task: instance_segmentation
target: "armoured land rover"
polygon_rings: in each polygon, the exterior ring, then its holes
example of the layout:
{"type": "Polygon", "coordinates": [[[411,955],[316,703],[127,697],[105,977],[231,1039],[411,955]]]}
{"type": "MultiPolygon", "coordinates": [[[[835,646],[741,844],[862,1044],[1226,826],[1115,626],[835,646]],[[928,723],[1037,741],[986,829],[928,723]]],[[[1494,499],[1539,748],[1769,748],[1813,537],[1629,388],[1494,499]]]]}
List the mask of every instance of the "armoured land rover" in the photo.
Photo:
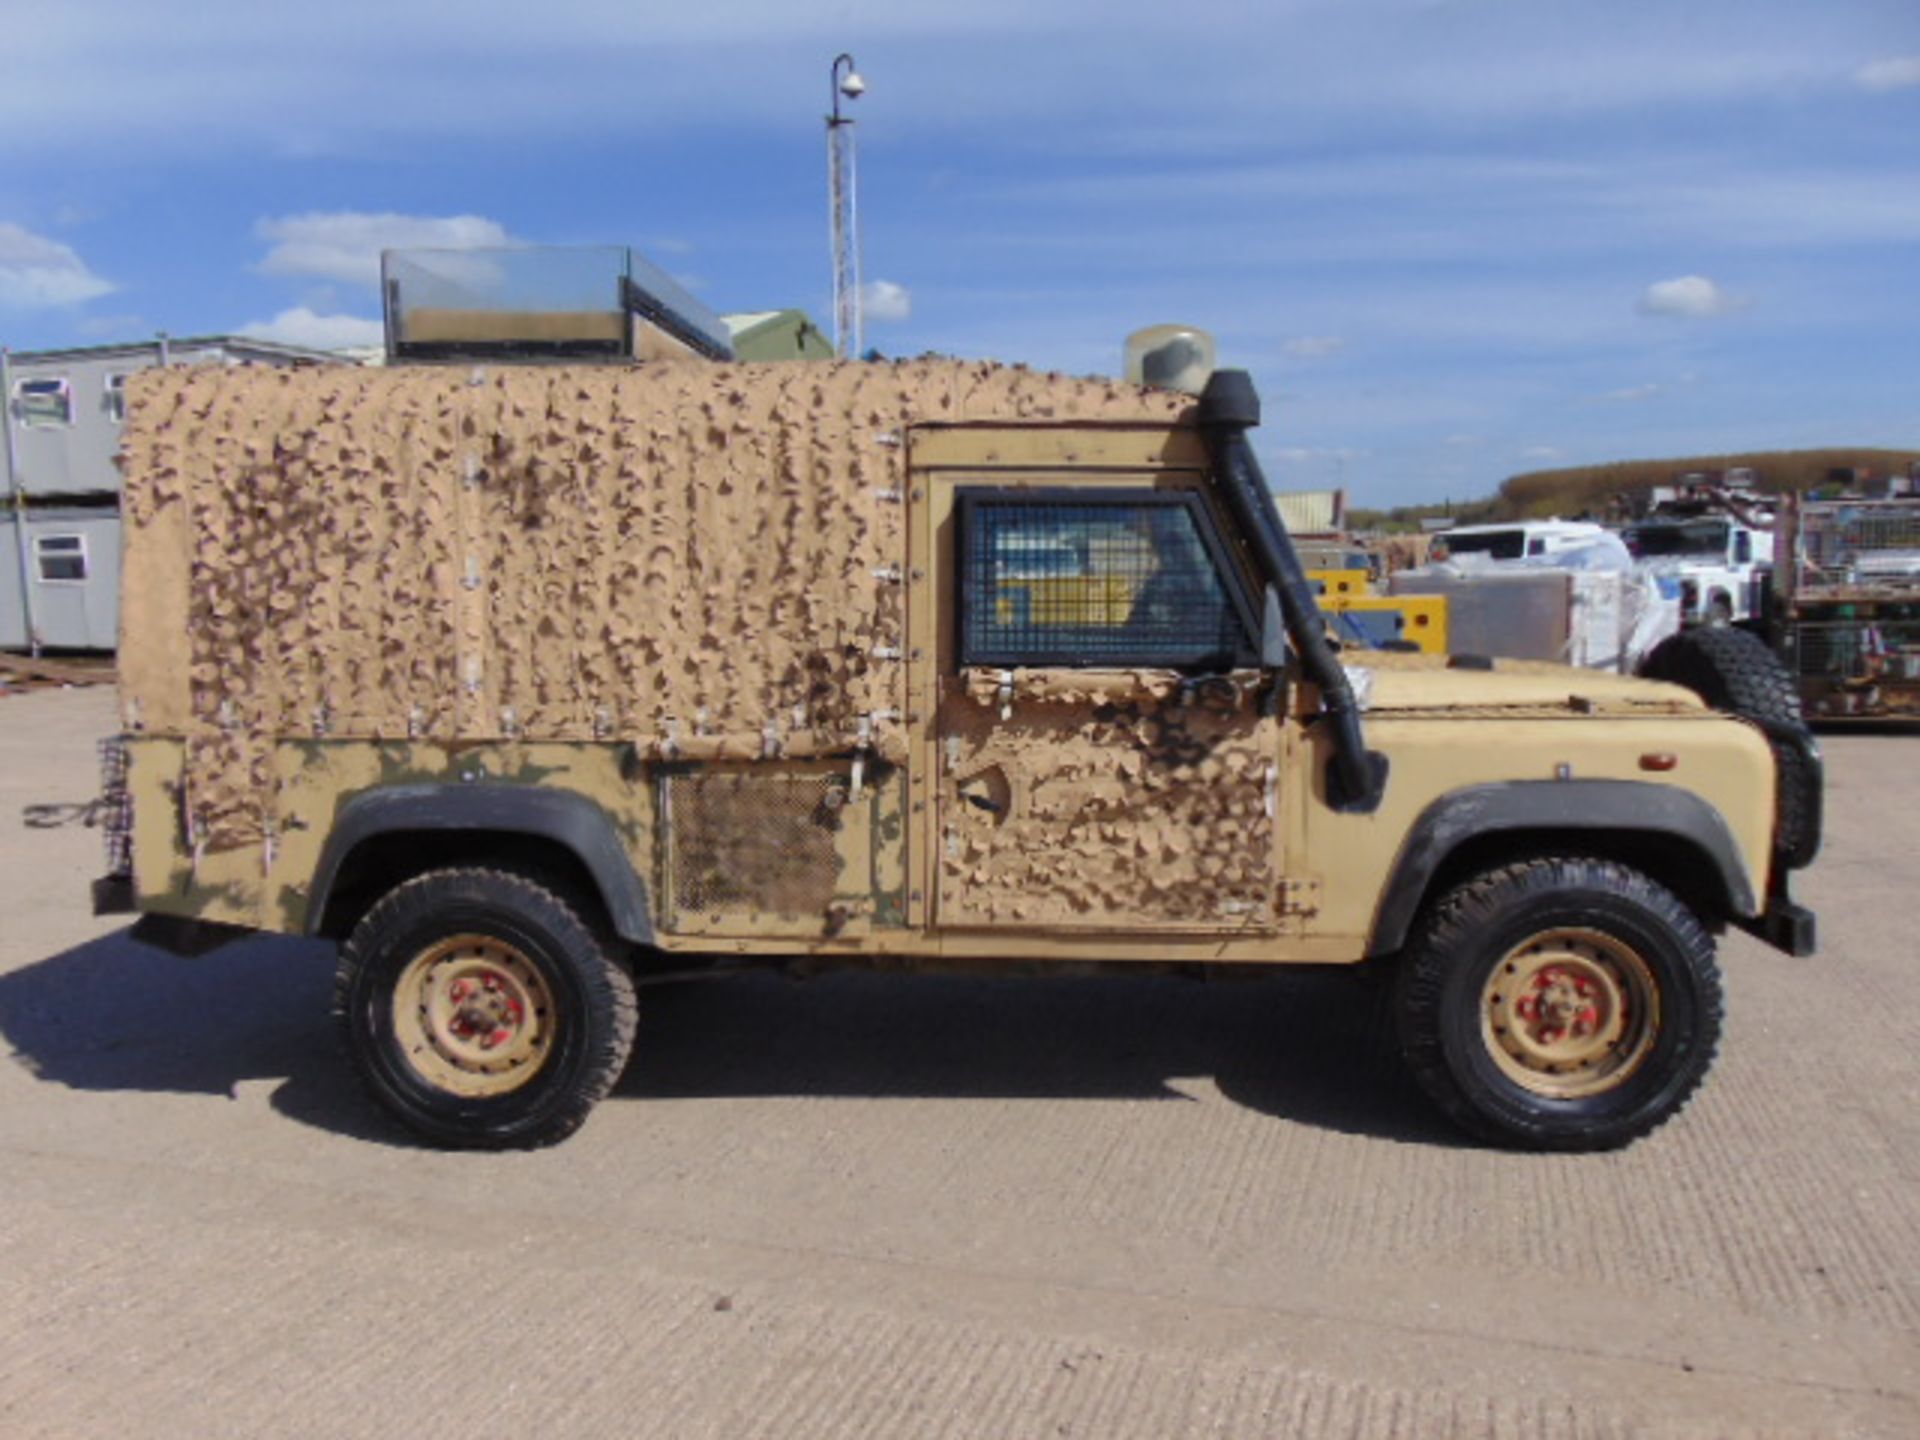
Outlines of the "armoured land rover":
{"type": "Polygon", "coordinates": [[[1449,1116],[1493,1141],[1562,1150],[1620,1146],[1676,1113],[1710,1066],[1723,1018],[1714,936],[1733,924],[1806,954],[1814,927],[1787,887],[1819,843],[1820,763],[1777,664],[1739,631],[1703,632],[1656,657],[1667,683],[1506,660],[1341,650],[1331,644],[1247,438],[1259,405],[1243,373],[1217,372],[1200,396],[959,361],[894,364],[146,371],[129,382],[121,740],[110,750],[123,821],[97,906],[144,911],[143,932],[182,949],[242,927],[340,940],[336,1014],[354,1063],[378,1100],[421,1135],[445,1145],[524,1147],[570,1134],[627,1064],[640,986],[693,967],[882,965],[1019,971],[1378,964],[1395,974],[1399,1032],[1411,1071],[1449,1116]]]}

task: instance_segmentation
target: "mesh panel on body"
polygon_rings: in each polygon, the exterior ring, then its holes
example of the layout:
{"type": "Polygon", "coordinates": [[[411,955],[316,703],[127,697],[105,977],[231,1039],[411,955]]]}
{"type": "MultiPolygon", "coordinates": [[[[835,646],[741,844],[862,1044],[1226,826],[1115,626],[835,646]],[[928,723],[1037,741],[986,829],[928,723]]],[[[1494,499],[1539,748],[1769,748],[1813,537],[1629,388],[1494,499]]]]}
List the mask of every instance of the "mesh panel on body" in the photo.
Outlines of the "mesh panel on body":
{"type": "Polygon", "coordinates": [[[129,751],[125,737],[112,737],[99,742],[98,750],[101,769],[101,781],[98,813],[103,830],[108,874],[113,876],[130,875],[132,871],[132,806],[127,784],[129,751]]]}
{"type": "Polygon", "coordinates": [[[677,911],[694,913],[739,910],[797,915],[823,913],[833,900],[840,864],[835,842],[839,810],[831,803],[835,777],[825,773],[778,774],[711,771],[666,777],[670,837],[671,891],[677,911]]]}

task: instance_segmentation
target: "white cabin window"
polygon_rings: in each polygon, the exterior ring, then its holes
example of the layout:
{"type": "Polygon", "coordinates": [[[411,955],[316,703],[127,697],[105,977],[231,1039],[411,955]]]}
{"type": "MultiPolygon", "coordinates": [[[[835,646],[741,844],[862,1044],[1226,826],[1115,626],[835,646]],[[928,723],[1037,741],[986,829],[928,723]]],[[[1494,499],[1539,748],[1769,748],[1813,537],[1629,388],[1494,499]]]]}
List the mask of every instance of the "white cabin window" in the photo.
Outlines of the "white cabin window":
{"type": "Polygon", "coordinates": [[[105,380],[106,408],[109,418],[116,422],[124,422],[126,415],[125,385],[128,377],[125,373],[108,374],[105,380]]]}
{"type": "Polygon", "coordinates": [[[15,413],[22,425],[28,428],[70,426],[73,419],[71,386],[66,378],[24,378],[16,382],[13,396],[15,413]]]}
{"type": "Polygon", "coordinates": [[[35,537],[34,545],[39,578],[44,583],[84,583],[88,578],[88,559],[84,535],[78,534],[56,534],[35,537]]]}

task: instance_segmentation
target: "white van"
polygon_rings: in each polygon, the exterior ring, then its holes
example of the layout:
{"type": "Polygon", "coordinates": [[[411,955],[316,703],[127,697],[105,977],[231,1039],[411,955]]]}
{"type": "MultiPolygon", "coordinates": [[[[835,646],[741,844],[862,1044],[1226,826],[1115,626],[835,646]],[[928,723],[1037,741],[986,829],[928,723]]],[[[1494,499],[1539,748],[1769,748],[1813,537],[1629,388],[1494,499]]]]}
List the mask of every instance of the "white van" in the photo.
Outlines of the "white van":
{"type": "Polygon", "coordinates": [[[1478,554],[1494,562],[1532,559],[1590,545],[1611,532],[1595,522],[1548,520],[1457,527],[1439,533],[1432,542],[1430,557],[1435,563],[1468,554],[1478,554]]]}

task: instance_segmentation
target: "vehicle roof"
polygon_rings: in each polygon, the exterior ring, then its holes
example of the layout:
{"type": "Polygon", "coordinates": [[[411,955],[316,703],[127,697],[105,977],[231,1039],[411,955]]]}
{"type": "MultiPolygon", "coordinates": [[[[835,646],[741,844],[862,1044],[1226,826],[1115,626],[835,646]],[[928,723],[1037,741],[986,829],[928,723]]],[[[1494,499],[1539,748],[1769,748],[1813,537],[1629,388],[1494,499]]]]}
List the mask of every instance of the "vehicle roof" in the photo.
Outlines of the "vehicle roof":
{"type": "Polygon", "coordinates": [[[1439,533],[1439,539],[1447,536],[1503,532],[1516,530],[1541,534],[1576,535],[1582,536],[1606,532],[1606,527],[1597,522],[1555,520],[1519,520],[1508,522],[1452,527],[1439,533]]]}

